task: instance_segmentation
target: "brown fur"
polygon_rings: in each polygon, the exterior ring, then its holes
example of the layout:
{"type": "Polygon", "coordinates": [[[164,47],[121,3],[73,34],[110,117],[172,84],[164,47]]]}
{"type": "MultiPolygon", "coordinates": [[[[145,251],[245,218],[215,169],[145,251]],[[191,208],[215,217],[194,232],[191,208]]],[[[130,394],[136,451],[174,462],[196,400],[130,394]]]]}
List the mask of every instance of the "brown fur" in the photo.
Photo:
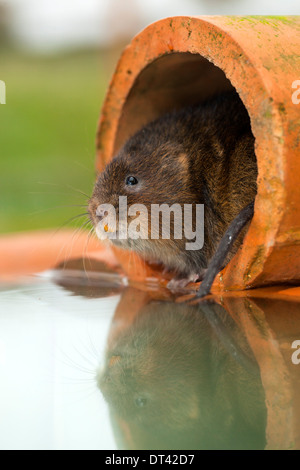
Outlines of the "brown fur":
{"type": "Polygon", "coordinates": [[[131,448],[144,449],[252,449],[264,448],[265,442],[266,410],[262,385],[258,368],[254,370],[240,360],[243,356],[256,362],[245,338],[236,324],[221,306],[214,304],[209,305],[208,316],[214,315],[223,326],[222,334],[212,327],[200,307],[168,302],[151,302],[142,308],[132,324],[110,343],[107,352],[105,370],[98,377],[98,385],[109,405],[112,417],[118,422],[125,422],[127,430],[131,432],[131,448]],[[238,348],[240,354],[229,354],[233,344],[238,348]],[[231,348],[225,347],[229,340],[231,348]],[[142,399],[143,406],[139,406],[142,399]]]}
{"type": "MultiPolygon", "coordinates": [[[[185,251],[185,239],[134,240],[114,241],[124,248],[134,250],[148,260],[159,260],[168,268],[177,272],[182,277],[201,272],[206,267],[227,227],[243,208],[255,199],[256,191],[257,167],[254,149],[254,138],[251,131],[249,116],[237,94],[232,92],[221,95],[209,102],[170,113],[147,125],[131,137],[98,177],[89,206],[89,213],[95,225],[97,224],[96,208],[100,204],[109,203],[117,207],[119,195],[128,196],[128,206],[137,202],[146,205],[150,214],[150,204],[204,204],[205,209],[204,232],[204,247],[197,251],[185,251]],[[139,186],[128,187],[125,183],[126,176],[136,176],[139,180],[139,186]]],[[[231,258],[242,241],[244,230],[229,254],[227,261],[231,258]]],[[[151,226],[151,221],[149,217],[149,233],[151,226]]]]}

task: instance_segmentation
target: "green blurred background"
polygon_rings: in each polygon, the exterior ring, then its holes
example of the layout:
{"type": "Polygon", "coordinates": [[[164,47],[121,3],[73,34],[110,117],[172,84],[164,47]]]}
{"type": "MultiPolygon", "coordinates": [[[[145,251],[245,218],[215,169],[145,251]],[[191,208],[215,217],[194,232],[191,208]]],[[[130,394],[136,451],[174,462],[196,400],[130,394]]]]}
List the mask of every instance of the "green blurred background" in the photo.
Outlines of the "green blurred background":
{"type": "Polygon", "coordinates": [[[87,197],[91,195],[95,179],[95,141],[98,120],[108,84],[122,50],[135,34],[151,20],[143,14],[140,0],[42,0],[0,0],[0,80],[6,83],[6,105],[0,105],[0,233],[4,233],[67,226],[80,226],[87,218],[72,220],[77,214],[86,213],[87,197]]]}
{"type": "MultiPolygon", "coordinates": [[[[84,213],[86,201],[80,190],[90,196],[95,178],[95,138],[98,119],[108,83],[122,49],[134,35],[148,24],[163,17],[179,15],[206,14],[247,14],[252,10],[259,14],[291,14],[297,13],[299,2],[288,0],[279,8],[263,0],[185,0],[156,0],[149,2],[142,0],[29,0],[0,0],[0,80],[7,82],[6,105],[0,105],[0,233],[61,226],[77,214],[84,213]]],[[[81,219],[69,223],[77,225],[81,219]]]]}
{"type": "Polygon", "coordinates": [[[6,81],[7,91],[6,105],[0,106],[1,146],[0,170],[1,232],[20,231],[30,229],[59,226],[75,215],[84,212],[84,208],[71,205],[85,204],[86,198],[76,190],[90,194],[95,177],[94,167],[96,126],[107,85],[111,64],[108,67],[102,53],[94,50],[47,56],[29,55],[12,50],[0,52],[1,80],[6,81]]]}

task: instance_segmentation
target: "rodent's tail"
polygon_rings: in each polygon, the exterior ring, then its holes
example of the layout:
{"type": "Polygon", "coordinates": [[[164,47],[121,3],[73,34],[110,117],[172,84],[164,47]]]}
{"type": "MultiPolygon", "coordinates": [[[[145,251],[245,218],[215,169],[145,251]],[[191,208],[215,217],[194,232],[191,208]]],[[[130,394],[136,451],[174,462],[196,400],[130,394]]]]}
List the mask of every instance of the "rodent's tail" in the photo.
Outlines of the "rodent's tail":
{"type": "Polygon", "coordinates": [[[252,219],[254,212],[254,201],[253,201],[243,209],[240,212],[231,223],[220,241],[216,251],[209,263],[207,270],[199,289],[196,294],[196,299],[202,298],[209,294],[213,282],[216,276],[223,266],[226,258],[234,243],[244,226],[252,219]]]}

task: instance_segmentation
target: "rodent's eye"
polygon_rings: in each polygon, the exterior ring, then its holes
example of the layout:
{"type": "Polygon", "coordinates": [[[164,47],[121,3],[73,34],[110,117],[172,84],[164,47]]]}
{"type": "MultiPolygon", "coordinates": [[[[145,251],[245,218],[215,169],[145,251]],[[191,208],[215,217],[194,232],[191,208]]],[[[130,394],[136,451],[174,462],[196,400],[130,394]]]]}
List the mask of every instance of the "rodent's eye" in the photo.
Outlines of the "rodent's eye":
{"type": "Polygon", "coordinates": [[[143,397],[138,397],[135,401],[136,406],[140,408],[141,407],[145,407],[147,403],[147,399],[143,397]]]}
{"type": "Polygon", "coordinates": [[[128,176],[126,179],[126,185],[129,185],[130,186],[138,184],[138,181],[136,177],[132,176],[128,176]]]}

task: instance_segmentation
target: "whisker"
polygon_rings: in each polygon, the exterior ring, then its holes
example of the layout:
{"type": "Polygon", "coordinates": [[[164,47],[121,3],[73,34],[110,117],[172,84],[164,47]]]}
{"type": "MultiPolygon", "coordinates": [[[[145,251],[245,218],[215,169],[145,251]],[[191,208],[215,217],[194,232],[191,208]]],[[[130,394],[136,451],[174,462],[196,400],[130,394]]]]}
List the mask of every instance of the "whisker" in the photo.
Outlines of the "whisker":
{"type": "Polygon", "coordinates": [[[88,336],[90,343],[91,348],[90,352],[92,353],[94,357],[97,361],[98,363],[99,359],[100,353],[97,349],[95,345],[92,340],[92,338],[89,332],[88,331],[88,336]]]}
{"type": "Polygon", "coordinates": [[[36,211],[28,214],[31,216],[36,215],[60,208],[65,207],[69,208],[70,207],[86,207],[86,204],[72,204],[68,205],[60,205],[54,206],[49,208],[36,211]]]}
{"type": "Polygon", "coordinates": [[[94,383],[95,381],[95,377],[91,378],[82,378],[68,377],[66,376],[62,379],[66,381],[64,383],[61,379],[60,382],[62,384],[68,385],[73,384],[83,384],[88,383],[86,384],[94,383]]]}
{"type": "MultiPolygon", "coordinates": [[[[84,192],[75,188],[70,185],[65,185],[66,188],[68,188],[84,196],[88,199],[91,197],[84,192]]],[[[64,187],[63,185],[60,185],[56,183],[43,182],[39,181],[38,184],[54,186],[59,187],[64,187]]]]}
{"type": "Polygon", "coordinates": [[[45,194],[46,195],[50,195],[48,194],[55,196],[57,195],[70,196],[74,197],[75,196],[71,193],[64,192],[60,192],[54,191],[56,192],[50,191],[28,191],[27,194],[37,194],[41,195],[45,194]]]}
{"type": "Polygon", "coordinates": [[[61,362],[65,364],[66,366],[70,367],[74,367],[81,372],[85,373],[90,375],[94,373],[94,371],[84,366],[78,364],[72,359],[63,351],[61,351],[61,353],[65,358],[66,359],[61,359],[61,362]]]}
{"type": "MultiPolygon", "coordinates": [[[[87,277],[88,277],[86,268],[86,264],[87,252],[88,245],[94,229],[94,227],[92,227],[89,232],[87,237],[87,241],[86,241],[83,253],[83,263],[84,271],[87,277]]],[[[91,259],[88,256],[89,260],[91,259]]]]}
{"type": "MultiPolygon", "coordinates": [[[[81,394],[82,396],[76,400],[73,400],[72,398],[71,404],[76,406],[77,404],[87,400],[91,398],[96,392],[98,395],[98,390],[96,384],[96,380],[94,386],[86,395],[81,394]]],[[[88,384],[90,388],[92,385],[92,384],[88,384]]]]}
{"type": "Polygon", "coordinates": [[[88,172],[93,174],[94,176],[94,170],[93,170],[89,167],[87,167],[80,162],[76,161],[73,161],[73,163],[82,168],[88,171],[88,172]]]}
{"type": "Polygon", "coordinates": [[[89,348],[88,345],[83,345],[85,349],[88,353],[92,354],[93,360],[94,358],[96,360],[95,365],[96,363],[96,367],[98,367],[99,359],[100,355],[101,357],[100,351],[97,350],[95,345],[93,342],[90,334],[88,330],[87,332],[89,340],[89,348]]]}
{"type": "MultiPolygon", "coordinates": [[[[51,234],[50,240],[54,238],[55,235],[64,227],[71,221],[77,219],[86,215],[88,215],[88,213],[84,213],[73,217],[67,221],[63,224],[51,234]]],[[[66,241],[66,243],[62,245],[57,256],[57,260],[59,260],[60,259],[63,252],[66,248],[66,245],[68,241],[66,241]]],[[[81,226],[78,230],[78,227],[72,237],[72,243],[71,247],[72,249],[75,239],[75,235],[76,237],[77,233],[79,238],[81,226]]],[[[66,264],[66,263],[69,259],[70,256],[64,256],[64,269],[66,264]]],[[[88,223],[89,221],[88,219],[84,225],[88,223]]],[[[69,250],[68,254],[69,252],[70,254],[70,248],[69,250]]]]}
{"type": "Polygon", "coordinates": [[[55,233],[65,226],[69,223],[76,219],[84,216],[88,216],[89,214],[88,212],[84,212],[86,213],[79,214],[75,216],[74,216],[69,219],[59,227],[55,233]]]}
{"type": "MultiPolygon", "coordinates": [[[[96,365],[90,360],[86,354],[87,353],[91,352],[85,347],[85,354],[81,351],[76,347],[74,345],[74,348],[75,350],[88,365],[93,367],[94,369],[95,365],[97,368],[97,363],[96,365]]],[[[81,348],[82,347],[85,345],[81,344],[81,348]]]]}
{"type": "Polygon", "coordinates": [[[67,187],[80,194],[84,196],[89,200],[90,198],[91,197],[84,192],[73,187],[69,185],[67,185],[67,187]]]}
{"type": "Polygon", "coordinates": [[[83,229],[91,222],[89,218],[85,222],[78,227],[77,227],[72,236],[71,243],[68,253],[69,254],[66,254],[64,261],[64,269],[67,261],[69,261],[72,251],[73,247],[75,242],[79,237],[82,232],[87,232],[83,229]],[[77,235],[77,239],[76,237],[77,235]]]}

